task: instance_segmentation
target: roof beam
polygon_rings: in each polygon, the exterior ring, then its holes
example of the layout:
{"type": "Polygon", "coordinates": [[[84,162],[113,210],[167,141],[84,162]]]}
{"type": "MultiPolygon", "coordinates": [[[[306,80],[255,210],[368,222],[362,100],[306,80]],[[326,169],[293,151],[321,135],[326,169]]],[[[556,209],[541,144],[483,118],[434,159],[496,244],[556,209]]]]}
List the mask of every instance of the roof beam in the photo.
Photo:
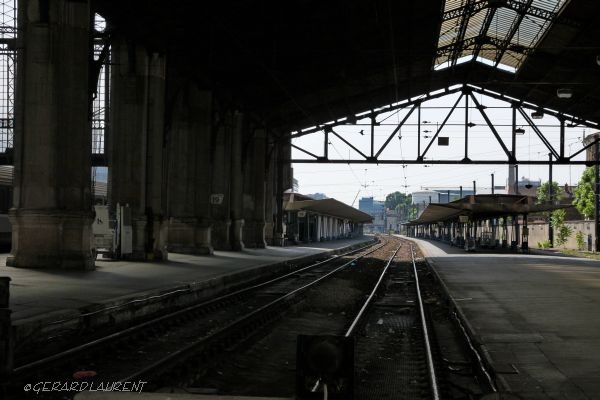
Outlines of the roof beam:
{"type": "Polygon", "coordinates": [[[556,18],[557,13],[533,6],[529,2],[526,4],[516,0],[496,0],[494,1],[479,1],[478,3],[472,4],[468,3],[463,6],[443,13],[442,19],[445,21],[465,15],[469,16],[478,12],[486,8],[494,8],[505,7],[521,13],[525,13],[545,20],[552,20],[556,18]]]}
{"type": "MultiPolygon", "coordinates": [[[[524,10],[521,12],[517,11],[519,14],[517,18],[513,22],[508,34],[505,39],[501,43],[499,47],[499,52],[496,58],[495,62],[494,67],[497,67],[508,48],[526,14],[524,10]]],[[[531,4],[534,0],[528,0],[526,4],[523,5],[526,10],[531,4]]]]}
{"type": "MultiPolygon", "coordinates": [[[[464,41],[464,37],[468,26],[472,8],[476,5],[475,0],[467,0],[465,7],[465,11],[462,15],[458,34],[453,42],[458,43],[464,41]]],[[[453,48],[452,54],[450,58],[451,66],[455,66],[459,55],[463,48],[457,45],[453,48]]]]}

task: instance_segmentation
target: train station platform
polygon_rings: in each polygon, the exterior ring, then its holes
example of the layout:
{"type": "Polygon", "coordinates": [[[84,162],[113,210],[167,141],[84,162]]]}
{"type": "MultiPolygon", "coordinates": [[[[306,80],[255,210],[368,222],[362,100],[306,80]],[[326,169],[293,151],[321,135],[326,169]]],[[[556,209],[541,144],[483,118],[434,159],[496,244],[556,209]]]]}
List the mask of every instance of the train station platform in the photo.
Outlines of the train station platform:
{"type": "MultiPolygon", "coordinates": [[[[237,285],[267,277],[274,273],[288,270],[291,264],[300,264],[331,254],[337,254],[371,241],[374,237],[364,236],[359,238],[312,243],[305,245],[259,249],[246,249],[240,252],[226,251],[215,251],[213,256],[190,255],[170,253],[168,261],[146,262],[113,261],[97,259],[95,271],[46,270],[0,267],[0,276],[10,276],[10,307],[12,311],[12,320],[16,330],[15,337],[17,342],[28,339],[33,335],[38,336],[37,341],[62,329],[78,330],[108,323],[114,324],[154,313],[161,308],[180,307],[209,298],[237,285]]],[[[5,265],[7,254],[1,254],[0,265],[5,265]]]]}
{"type": "Polygon", "coordinates": [[[501,390],[515,393],[524,399],[600,399],[600,262],[588,259],[527,254],[503,254],[467,253],[463,250],[438,242],[409,238],[417,243],[442,282],[465,323],[467,329],[491,368],[501,390]]]}

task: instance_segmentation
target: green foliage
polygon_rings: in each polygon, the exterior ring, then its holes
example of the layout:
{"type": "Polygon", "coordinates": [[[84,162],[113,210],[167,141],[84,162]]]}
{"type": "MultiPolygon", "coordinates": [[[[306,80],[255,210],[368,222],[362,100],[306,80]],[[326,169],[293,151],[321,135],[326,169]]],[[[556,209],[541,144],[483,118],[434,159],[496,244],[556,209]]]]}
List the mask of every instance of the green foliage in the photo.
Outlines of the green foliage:
{"type": "MultiPolygon", "coordinates": [[[[537,190],[537,204],[542,204],[550,201],[549,194],[550,182],[544,182],[537,190]]],[[[563,188],[556,182],[552,181],[553,199],[555,200],[559,199],[563,196],[564,192],[563,188]]]]}
{"type": "Polygon", "coordinates": [[[572,228],[568,226],[564,225],[565,216],[566,214],[564,209],[560,209],[552,212],[550,222],[555,231],[554,244],[558,246],[562,246],[572,234],[572,228]]]}
{"type": "Polygon", "coordinates": [[[396,209],[401,208],[405,205],[411,205],[412,199],[411,194],[407,195],[398,191],[386,195],[385,204],[384,202],[386,208],[391,209],[396,209]]]}
{"type": "Polygon", "coordinates": [[[537,243],[537,247],[543,249],[552,247],[551,246],[551,244],[549,240],[544,240],[546,241],[539,242],[537,243]]]}
{"type": "Polygon", "coordinates": [[[387,195],[384,204],[386,208],[398,211],[408,220],[415,219],[417,215],[417,210],[416,206],[412,204],[412,195],[408,194],[408,195],[397,191],[387,195]]]}
{"type": "Polygon", "coordinates": [[[583,173],[575,190],[573,204],[576,208],[587,220],[594,216],[594,194],[595,174],[594,167],[587,167],[583,173]]]}
{"type": "Polygon", "coordinates": [[[582,251],[583,250],[585,249],[585,236],[583,232],[582,231],[578,231],[575,237],[576,239],[578,250],[582,251]]]}

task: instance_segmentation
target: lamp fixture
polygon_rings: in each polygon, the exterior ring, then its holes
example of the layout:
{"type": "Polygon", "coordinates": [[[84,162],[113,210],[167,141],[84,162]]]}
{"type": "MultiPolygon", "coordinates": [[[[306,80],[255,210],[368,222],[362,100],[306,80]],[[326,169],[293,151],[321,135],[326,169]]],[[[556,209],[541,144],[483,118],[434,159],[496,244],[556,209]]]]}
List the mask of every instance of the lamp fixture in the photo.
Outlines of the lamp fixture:
{"type": "Polygon", "coordinates": [[[525,132],[524,128],[520,127],[516,128],[515,127],[514,133],[518,135],[522,135],[526,133],[525,132]]]}
{"type": "Polygon", "coordinates": [[[531,113],[532,120],[533,119],[542,119],[544,116],[544,114],[542,110],[537,110],[531,113]]]}
{"type": "Polygon", "coordinates": [[[557,97],[563,99],[568,99],[572,97],[573,93],[572,89],[568,88],[560,88],[558,89],[557,90],[557,97]]]}
{"type": "Polygon", "coordinates": [[[596,57],[596,61],[597,65],[599,65],[600,67],[600,55],[597,55],[596,57]]]}

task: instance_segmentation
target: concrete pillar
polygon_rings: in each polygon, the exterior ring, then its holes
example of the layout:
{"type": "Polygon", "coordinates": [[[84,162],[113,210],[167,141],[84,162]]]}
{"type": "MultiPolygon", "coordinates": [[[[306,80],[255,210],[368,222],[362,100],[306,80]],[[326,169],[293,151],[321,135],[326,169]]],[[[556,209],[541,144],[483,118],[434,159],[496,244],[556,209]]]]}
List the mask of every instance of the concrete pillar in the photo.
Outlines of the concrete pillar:
{"type": "Polygon", "coordinates": [[[319,215],[317,217],[317,241],[321,242],[321,237],[323,237],[322,230],[322,217],[323,216],[319,215]]]}
{"type": "Polygon", "coordinates": [[[286,190],[293,188],[293,171],[289,162],[284,160],[291,160],[291,138],[284,141],[282,140],[277,143],[277,166],[276,171],[277,171],[275,195],[276,199],[275,210],[276,208],[275,234],[277,238],[277,241],[282,241],[284,233],[284,229],[283,216],[284,212],[283,207],[283,195],[286,190]]]}
{"type": "Polygon", "coordinates": [[[133,44],[122,39],[116,39],[112,45],[112,83],[111,87],[110,134],[107,141],[109,168],[109,202],[114,212],[117,203],[130,206],[132,214],[133,242],[133,259],[166,259],[167,255],[163,222],[162,194],[163,190],[163,149],[164,133],[165,57],[157,54],[149,55],[143,46],[133,44]]]}
{"type": "Polygon", "coordinates": [[[213,254],[213,248],[211,243],[210,186],[211,177],[210,166],[211,133],[212,129],[212,93],[200,90],[192,81],[186,81],[180,88],[174,102],[171,119],[169,150],[168,185],[167,189],[169,221],[168,230],[168,251],[192,254],[213,254]]]}
{"type": "MultiPolygon", "coordinates": [[[[267,164],[268,168],[266,172],[265,204],[265,239],[268,245],[274,245],[278,243],[275,239],[276,216],[277,212],[276,202],[277,200],[276,189],[277,171],[276,146],[273,144],[268,144],[267,151],[267,164]]],[[[267,136],[267,142],[269,142],[269,136],[267,136]]]]}
{"type": "Polygon", "coordinates": [[[148,92],[148,138],[147,147],[146,182],[147,186],[146,193],[145,211],[147,219],[147,245],[146,252],[152,254],[154,258],[166,260],[167,256],[168,219],[166,214],[167,198],[166,178],[167,168],[167,148],[165,144],[165,103],[166,81],[166,56],[152,52],[149,57],[148,92]]]}
{"type": "Polygon", "coordinates": [[[266,248],[265,231],[265,207],[266,185],[266,134],[265,130],[259,128],[249,132],[251,136],[248,139],[246,148],[244,172],[244,190],[243,201],[244,221],[243,240],[246,247],[257,248],[266,248]]]}
{"type": "Polygon", "coordinates": [[[243,114],[236,112],[234,116],[234,129],[232,130],[231,159],[231,183],[230,194],[231,228],[230,240],[232,250],[244,250],[243,233],[244,220],[243,209],[243,179],[242,160],[243,138],[243,133],[246,125],[243,114]]]}
{"type": "Polygon", "coordinates": [[[231,231],[231,171],[232,163],[231,159],[232,141],[232,133],[235,128],[234,112],[226,111],[217,113],[216,130],[214,137],[214,141],[212,161],[212,193],[219,196],[223,195],[221,203],[211,205],[211,215],[213,220],[212,233],[212,242],[215,249],[222,250],[232,250],[232,245],[230,237],[231,231]]]}
{"type": "Polygon", "coordinates": [[[13,230],[11,255],[7,258],[7,265],[16,267],[86,269],[94,269],[91,247],[92,200],[91,191],[91,146],[89,72],[89,49],[90,6],[88,0],[76,1],[56,0],[48,2],[20,0],[18,4],[19,34],[17,83],[15,109],[15,171],[13,207],[9,214],[13,230]]]}

